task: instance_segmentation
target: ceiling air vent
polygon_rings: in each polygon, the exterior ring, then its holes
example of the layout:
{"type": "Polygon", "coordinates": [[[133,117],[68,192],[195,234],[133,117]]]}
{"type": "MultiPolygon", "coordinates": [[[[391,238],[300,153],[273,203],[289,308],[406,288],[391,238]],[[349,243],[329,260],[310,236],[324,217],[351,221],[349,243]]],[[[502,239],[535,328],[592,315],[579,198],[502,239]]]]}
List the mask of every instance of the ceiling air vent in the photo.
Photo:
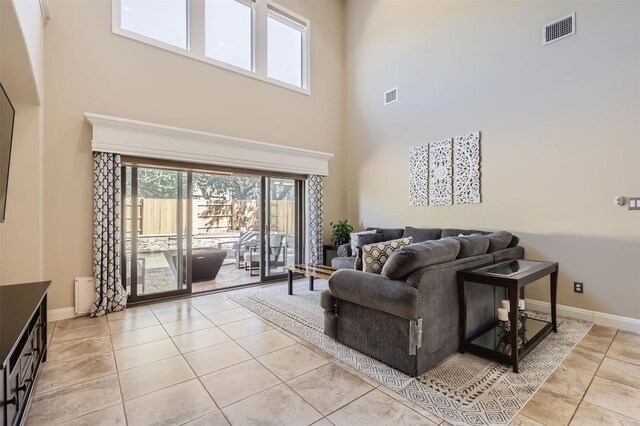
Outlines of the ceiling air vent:
{"type": "Polygon", "coordinates": [[[384,93],[384,105],[387,105],[397,101],[398,99],[398,88],[396,87],[384,93]]]}
{"type": "Polygon", "coordinates": [[[575,13],[574,13],[566,17],[560,19],[547,25],[543,29],[543,45],[545,45],[573,35],[576,31],[575,13]]]}

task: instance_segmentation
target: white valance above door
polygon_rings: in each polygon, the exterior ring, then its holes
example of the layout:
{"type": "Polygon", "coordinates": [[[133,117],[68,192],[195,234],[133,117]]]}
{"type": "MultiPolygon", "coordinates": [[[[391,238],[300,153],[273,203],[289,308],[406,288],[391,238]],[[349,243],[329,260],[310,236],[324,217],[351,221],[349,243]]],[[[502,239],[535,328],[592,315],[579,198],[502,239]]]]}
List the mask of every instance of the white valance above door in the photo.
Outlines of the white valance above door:
{"type": "Polygon", "coordinates": [[[92,127],[92,151],[99,152],[114,153],[129,156],[233,167],[256,170],[328,176],[328,161],[332,158],[334,154],[250,140],[139,121],[90,113],[85,113],[85,119],[92,127]]]}

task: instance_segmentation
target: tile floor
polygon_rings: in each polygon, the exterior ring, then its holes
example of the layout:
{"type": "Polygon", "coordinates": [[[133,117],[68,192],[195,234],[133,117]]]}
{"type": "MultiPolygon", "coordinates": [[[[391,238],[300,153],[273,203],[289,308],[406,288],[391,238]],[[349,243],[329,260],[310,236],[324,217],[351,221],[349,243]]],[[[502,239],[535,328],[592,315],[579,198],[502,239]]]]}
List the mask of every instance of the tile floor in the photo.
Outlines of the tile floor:
{"type": "MultiPolygon", "coordinates": [[[[48,361],[43,367],[27,422],[28,425],[183,425],[244,425],[248,424],[337,425],[447,425],[418,406],[311,345],[240,307],[221,294],[131,308],[99,319],[79,318],[49,324],[50,344],[48,361]]],[[[548,380],[512,423],[518,425],[584,425],[599,424],[640,425],[640,336],[596,325],[548,380]]]]}

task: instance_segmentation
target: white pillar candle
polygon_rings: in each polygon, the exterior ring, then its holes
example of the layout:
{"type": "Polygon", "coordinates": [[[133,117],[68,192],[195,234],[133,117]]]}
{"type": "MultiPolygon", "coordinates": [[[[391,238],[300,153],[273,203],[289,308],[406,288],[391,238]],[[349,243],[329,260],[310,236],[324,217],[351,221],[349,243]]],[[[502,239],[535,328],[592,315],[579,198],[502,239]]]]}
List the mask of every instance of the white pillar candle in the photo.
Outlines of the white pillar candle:
{"type": "Polygon", "coordinates": [[[525,300],[523,299],[519,299],[519,310],[524,311],[525,309],[525,300]]]}
{"type": "Polygon", "coordinates": [[[504,308],[503,308],[499,308],[497,309],[498,313],[498,319],[501,321],[509,321],[509,316],[508,318],[509,310],[504,308]]]}
{"type": "Polygon", "coordinates": [[[508,313],[509,310],[510,312],[510,301],[508,300],[502,300],[502,308],[506,309],[508,313]]]}

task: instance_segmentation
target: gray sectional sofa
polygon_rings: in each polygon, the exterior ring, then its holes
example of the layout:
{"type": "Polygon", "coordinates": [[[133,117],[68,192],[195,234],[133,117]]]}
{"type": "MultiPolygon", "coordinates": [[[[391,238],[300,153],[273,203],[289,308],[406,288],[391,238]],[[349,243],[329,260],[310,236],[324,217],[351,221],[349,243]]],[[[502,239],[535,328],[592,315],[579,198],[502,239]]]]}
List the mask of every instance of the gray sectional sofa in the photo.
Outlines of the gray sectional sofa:
{"type": "MultiPolygon", "coordinates": [[[[354,270],[355,257],[351,255],[350,248],[340,247],[343,255],[334,259],[332,265],[340,270],[334,273],[329,282],[329,288],[321,294],[321,304],[324,310],[324,332],[344,344],[413,376],[422,374],[459,349],[459,306],[456,275],[459,270],[486,265],[509,259],[523,259],[525,250],[518,245],[519,239],[506,232],[499,233],[497,239],[482,231],[451,229],[420,229],[407,227],[401,230],[375,228],[391,239],[407,236],[414,237],[414,244],[394,252],[386,262],[381,275],[354,270]],[[459,238],[460,234],[487,234],[482,237],[459,238]],[[485,240],[494,238],[489,245],[485,240]]],[[[493,324],[495,308],[505,296],[499,289],[488,286],[467,285],[467,337],[493,324]]]]}

